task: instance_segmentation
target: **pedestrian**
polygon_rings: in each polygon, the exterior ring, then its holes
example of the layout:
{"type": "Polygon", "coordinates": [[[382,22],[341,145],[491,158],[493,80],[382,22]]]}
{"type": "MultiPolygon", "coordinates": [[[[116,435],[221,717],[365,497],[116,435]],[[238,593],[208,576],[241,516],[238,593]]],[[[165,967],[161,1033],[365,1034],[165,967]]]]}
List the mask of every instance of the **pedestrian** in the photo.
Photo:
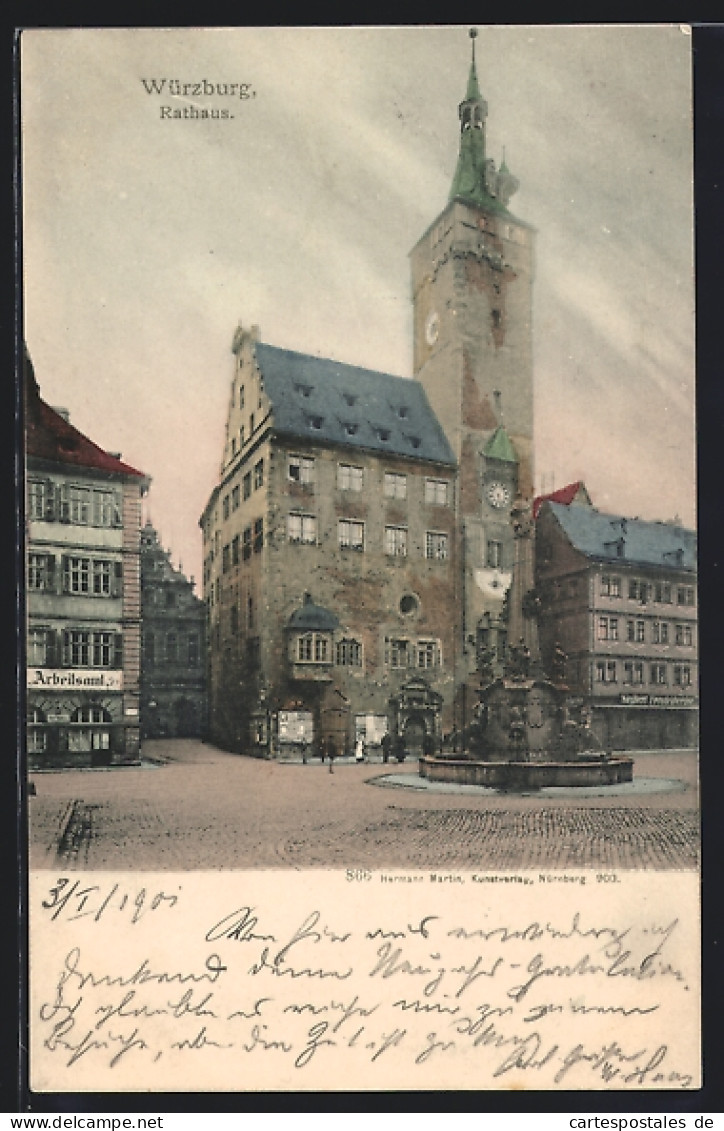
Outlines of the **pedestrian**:
{"type": "Polygon", "coordinates": [[[327,754],[329,761],[329,772],[333,774],[333,767],[334,759],[336,756],[336,749],[334,741],[330,736],[327,743],[327,754]]]}
{"type": "Polygon", "coordinates": [[[306,738],[303,738],[301,744],[301,751],[302,763],[306,765],[307,763],[307,743],[306,738]]]}
{"type": "Polygon", "coordinates": [[[392,744],[392,739],[390,733],[386,732],[382,739],[381,747],[382,745],[383,762],[387,763],[389,760],[392,744]]]}
{"type": "Polygon", "coordinates": [[[359,735],[356,741],[355,748],[355,758],[357,763],[362,763],[365,759],[365,742],[363,736],[359,735]]]}

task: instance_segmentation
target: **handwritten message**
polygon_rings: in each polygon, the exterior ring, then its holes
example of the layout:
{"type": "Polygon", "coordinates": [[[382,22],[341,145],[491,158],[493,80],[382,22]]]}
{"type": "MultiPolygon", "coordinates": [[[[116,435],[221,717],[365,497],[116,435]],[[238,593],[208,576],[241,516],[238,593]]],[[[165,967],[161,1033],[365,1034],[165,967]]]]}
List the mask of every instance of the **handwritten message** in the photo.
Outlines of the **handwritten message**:
{"type": "Polygon", "coordinates": [[[607,884],[550,881],[532,874],[518,884],[460,874],[444,884],[424,873],[403,876],[345,873],[84,874],[57,875],[45,872],[31,875],[31,1079],[35,1090],[349,1090],[389,1088],[688,1089],[700,1084],[699,1049],[698,894],[695,875],[631,874],[607,884]]]}

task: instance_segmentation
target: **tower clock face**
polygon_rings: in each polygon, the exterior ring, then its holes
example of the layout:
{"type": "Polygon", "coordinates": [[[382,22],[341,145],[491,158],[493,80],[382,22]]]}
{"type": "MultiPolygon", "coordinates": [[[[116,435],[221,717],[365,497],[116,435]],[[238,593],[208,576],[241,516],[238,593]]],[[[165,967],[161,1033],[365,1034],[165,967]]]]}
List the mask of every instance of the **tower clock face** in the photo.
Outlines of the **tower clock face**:
{"type": "Polygon", "coordinates": [[[494,481],[489,484],[487,488],[486,495],[489,502],[495,508],[502,508],[510,504],[511,500],[511,491],[507,485],[498,481],[494,481]]]}
{"type": "Polygon", "coordinates": [[[431,346],[435,344],[439,335],[440,321],[439,316],[436,311],[432,311],[428,316],[425,325],[425,336],[427,343],[431,346]]]}

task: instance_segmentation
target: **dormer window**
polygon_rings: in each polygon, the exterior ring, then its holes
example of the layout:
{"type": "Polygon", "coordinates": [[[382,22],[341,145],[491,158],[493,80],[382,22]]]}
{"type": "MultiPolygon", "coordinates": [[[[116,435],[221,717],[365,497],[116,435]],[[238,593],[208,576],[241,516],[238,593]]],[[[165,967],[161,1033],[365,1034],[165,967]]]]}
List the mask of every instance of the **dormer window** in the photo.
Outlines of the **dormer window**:
{"type": "Polygon", "coordinates": [[[298,395],[305,398],[309,398],[313,390],[313,386],[308,384],[300,383],[295,383],[294,388],[298,395]]]}
{"type": "Polygon", "coordinates": [[[343,426],[345,433],[349,436],[353,436],[357,434],[359,425],[357,423],[349,422],[344,422],[343,426]]]}
{"type": "Polygon", "coordinates": [[[314,430],[321,430],[323,425],[323,417],[316,415],[308,417],[309,427],[314,430]]]}
{"type": "Polygon", "coordinates": [[[354,394],[346,392],[342,394],[345,402],[348,406],[352,407],[356,405],[359,399],[357,394],[354,394]]]}
{"type": "Polygon", "coordinates": [[[420,437],[413,435],[407,435],[406,438],[409,443],[413,449],[419,449],[421,442],[420,437]]]}
{"type": "Polygon", "coordinates": [[[397,409],[397,414],[400,419],[405,419],[409,416],[409,411],[408,406],[404,405],[399,405],[397,409]]]}
{"type": "Polygon", "coordinates": [[[387,442],[390,436],[390,429],[379,427],[375,429],[377,437],[380,441],[387,442]]]}

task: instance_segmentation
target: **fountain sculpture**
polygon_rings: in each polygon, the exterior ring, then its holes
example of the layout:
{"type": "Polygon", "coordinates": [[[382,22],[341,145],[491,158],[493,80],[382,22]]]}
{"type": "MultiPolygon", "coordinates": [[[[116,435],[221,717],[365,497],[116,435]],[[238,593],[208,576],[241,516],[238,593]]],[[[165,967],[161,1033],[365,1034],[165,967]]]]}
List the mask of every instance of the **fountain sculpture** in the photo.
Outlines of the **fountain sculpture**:
{"type": "Polygon", "coordinates": [[[478,673],[481,680],[474,724],[467,730],[464,754],[421,757],[419,774],[428,780],[477,785],[512,791],[536,790],[548,786],[605,786],[633,780],[633,759],[611,755],[604,751],[587,722],[579,700],[574,700],[565,682],[565,653],[557,644],[550,662],[550,672],[546,672],[541,661],[538,631],[539,601],[535,594],[534,561],[534,522],[529,502],[516,498],[511,514],[515,545],[515,562],[509,594],[508,633],[509,646],[502,676],[495,677],[493,654],[484,652],[478,658],[478,673]]]}

